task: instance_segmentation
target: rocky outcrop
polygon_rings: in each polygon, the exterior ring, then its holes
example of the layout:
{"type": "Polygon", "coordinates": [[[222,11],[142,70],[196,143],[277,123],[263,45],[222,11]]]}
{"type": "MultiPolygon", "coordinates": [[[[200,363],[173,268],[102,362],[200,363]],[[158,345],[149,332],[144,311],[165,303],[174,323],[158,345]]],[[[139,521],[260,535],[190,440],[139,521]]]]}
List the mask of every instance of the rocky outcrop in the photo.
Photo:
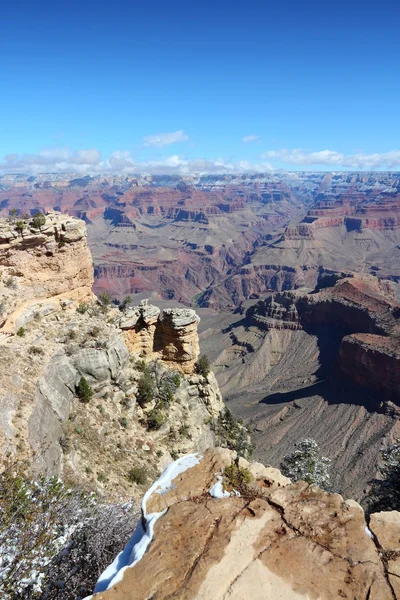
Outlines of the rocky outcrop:
{"type": "Polygon", "coordinates": [[[3,289],[4,325],[0,332],[0,449],[3,454],[10,453],[30,462],[33,473],[63,473],[66,479],[97,489],[111,498],[131,497],[141,493],[141,486],[176,456],[192,451],[200,451],[225,441],[217,426],[225,408],[217,383],[211,372],[206,377],[192,373],[198,355],[197,314],[189,309],[168,309],[158,318],[160,310],[145,303],[125,312],[113,306],[102,305],[90,291],[92,268],[84,223],[66,216],[49,214],[43,227],[48,232],[41,237],[28,232],[29,223],[25,220],[25,229],[14,239],[13,223],[3,222],[0,267],[4,275],[0,285],[3,289]],[[145,401],[138,400],[140,383],[145,371],[149,391],[145,401]],[[83,376],[93,395],[80,400],[78,385],[83,376]],[[133,458],[141,477],[129,477],[133,458]]]}
{"type": "Polygon", "coordinates": [[[39,228],[35,228],[29,218],[18,222],[14,219],[0,220],[0,246],[1,292],[2,296],[0,332],[11,333],[31,320],[35,314],[42,315],[56,311],[64,300],[86,300],[92,298],[91,287],[93,283],[93,269],[91,255],[87,245],[86,225],[80,220],[56,213],[46,214],[45,223],[39,228]]]}
{"type": "Polygon", "coordinates": [[[274,329],[304,330],[315,335],[323,328],[331,328],[336,337],[343,337],[337,359],[338,373],[357,384],[383,395],[383,399],[390,400],[400,403],[400,380],[397,375],[400,365],[400,308],[396,300],[394,286],[390,281],[384,281],[372,276],[355,274],[335,281],[335,276],[327,274],[324,285],[331,280],[334,285],[306,295],[299,290],[283,292],[272,295],[250,307],[245,314],[248,321],[259,328],[267,331],[274,329]]]}
{"type": "Polygon", "coordinates": [[[182,308],[164,309],[160,314],[160,309],[151,305],[145,299],[140,305],[129,310],[127,314],[121,319],[120,326],[124,331],[128,347],[133,352],[138,352],[142,357],[154,359],[159,358],[187,374],[192,373],[199,354],[199,347],[197,329],[200,319],[194,310],[182,308]]]}
{"type": "Polygon", "coordinates": [[[275,600],[279,598],[290,600],[317,598],[324,600],[341,600],[346,599],[393,600],[400,597],[400,591],[397,583],[400,528],[400,514],[396,512],[374,514],[371,519],[372,532],[368,529],[362,508],[356,503],[302,482],[292,484],[276,470],[240,460],[235,468],[234,454],[219,449],[206,452],[204,456],[192,455],[181,459],[169,468],[145,495],[142,505],[142,520],[128,546],[100,578],[92,600],[136,600],[140,598],[208,600],[236,599],[275,600]],[[235,491],[231,475],[241,470],[250,481],[235,491]]]}
{"type": "Polygon", "coordinates": [[[338,364],[341,375],[366,388],[378,392],[383,400],[393,401],[400,405],[400,336],[392,337],[360,333],[344,337],[340,346],[338,364]]]}

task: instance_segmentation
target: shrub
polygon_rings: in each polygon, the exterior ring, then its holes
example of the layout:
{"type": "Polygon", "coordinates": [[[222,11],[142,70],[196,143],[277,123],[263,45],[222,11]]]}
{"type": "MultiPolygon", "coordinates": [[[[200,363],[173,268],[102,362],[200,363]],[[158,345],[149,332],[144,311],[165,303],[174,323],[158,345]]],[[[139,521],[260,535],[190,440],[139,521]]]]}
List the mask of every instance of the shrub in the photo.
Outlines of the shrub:
{"type": "Polygon", "coordinates": [[[44,226],[46,222],[46,218],[44,214],[39,211],[34,214],[32,221],[32,226],[36,229],[40,229],[44,226]]]}
{"type": "Polygon", "coordinates": [[[210,363],[208,357],[205,355],[201,355],[195,365],[195,372],[204,377],[205,377],[209,374],[210,370],[210,363]]]}
{"type": "Polygon", "coordinates": [[[128,419],[125,417],[121,417],[119,420],[120,423],[123,428],[127,428],[128,424],[128,419]]]}
{"type": "Polygon", "coordinates": [[[88,383],[86,379],[82,376],[77,386],[76,387],[76,394],[79,399],[84,403],[89,403],[93,395],[93,391],[91,387],[88,383]]]}
{"type": "Polygon", "coordinates": [[[160,429],[165,422],[165,417],[160,409],[153,409],[149,414],[147,417],[147,426],[149,430],[156,430],[160,429]]]}
{"type": "Polygon", "coordinates": [[[108,309],[111,304],[112,300],[111,296],[108,292],[104,292],[100,294],[99,293],[98,300],[103,309],[108,309]]]}
{"type": "Polygon", "coordinates": [[[89,307],[89,303],[87,302],[80,302],[77,307],[77,312],[81,314],[85,314],[88,311],[89,307]]]}
{"type": "Polygon", "coordinates": [[[59,478],[39,476],[35,481],[26,476],[23,464],[8,463],[0,478],[0,545],[1,551],[0,574],[0,597],[4,600],[75,600],[91,594],[98,576],[110,563],[130,537],[137,518],[137,511],[132,511],[132,504],[118,505],[103,504],[92,494],[87,495],[76,489],[68,488],[59,478]]]}
{"type": "Polygon", "coordinates": [[[382,463],[379,467],[379,471],[382,479],[373,481],[370,493],[368,498],[369,510],[372,512],[398,510],[400,509],[400,439],[397,439],[390,448],[381,451],[381,457],[382,463]]]}
{"type": "Polygon", "coordinates": [[[108,479],[107,478],[106,474],[103,472],[99,472],[97,475],[97,477],[98,481],[102,483],[106,483],[108,479]]]}
{"type": "Polygon", "coordinates": [[[12,220],[16,220],[15,219],[18,213],[18,210],[15,208],[11,208],[9,212],[9,216],[10,216],[12,220]]]}
{"type": "Polygon", "coordinates": [[[190,436],[190,429],[188,424],[186,423],[182,423],[178,429],[179,435],[185,438],[189,438],[190,436]]]}
{"type": "Polygon", "coordinates": [[[172,383],[175,387],[176,389],[180,387],[181,383],[181,377],[180,373],[174,373],[170,378],[172,383]]]}
{"type": "Polygon", "coordinates": [[[147,363],[143,360],[138,360],[135,364],[135,368],[141,372],[145,372],[148,370],[147,363]]]}
{"type": "Polygon", "coordinates": [[[135,483],[139,485],[143,485],[146,484],[148,478],[147,473],[147,472],[144,467],[136,466],[132,468],[131,468],[128,474],[128,478],[130,482],[135,483]]]}
{"type": "Polygon", "coordinates": [[[154,391],[154,384],[152,379],[149,373],[145,372],[138,381],[137,400],[140,406],[143,407],[149,402],[153,399],[154,391]]]}
{"type": "Polygon", "coordinates": [[[100,327],[95,325],[88,332],[91,337],[96,338],[97,338],[100,332],[100,327]]]}
{"type": "Polygon", "coordinates": [[[289,455],[285,456],[280,466],[282,473],[294,481],[302,480],[310,484],[317,485],[324,489],[328,489],[330,484],[330,478],[329,471],[331,460],[328,458],[320,456],[320,450],[315,440],[311,439],[305,439],[295,444],[295,450],[289,455]]]}
{"type": "Polygon", "coordinates": [[[131,302],[132,300],[131,296],[127,295],[125,298],[119,305],[119,310],[122,311],[126,310],[126,309],[131,302]]]}
{"type": "Polygon", "coordinates": [[[16,289],[16,282],[15,280],[11,275],[4,280],[4,283],[7,288],[16,289]]]}
{"type": "Polygon", "coordinates": [[[252,481],[252,476],[250,472],[247,468],[239,467],[234,461],[232,464],[225,468],[223,476],[224,478],[225,487],[231,490],[235,490],[241,493],[248,485],[252,481]]]}
{"type": "Polygon", "coordinates": [[[254,449],[248,429],[243,424],[236,421],[231,411],[227,407],[219,415],[216,421],[211,421],[211,426],[216,436],[218,444],[228,448],[237,452],[239,456],[246,458],[250,457],[254,449]]]}
{"type": "Polygon", "coordinates": [[[17,331],[17,333],[16,331],[17,336],[22,337],[24,337],[25,333],[25,328],[21,326],[17,331]]]}
{"type": "Polygon", "coordinates": [[[17,221],[15,227],[18,233],[22,235],[23,232],[25,228],[25,224],[24,222],[20,220],[21,221],[17,221]]]}
{"type": "Polygon", "coordinates": [[[35,346],[31,346],[28,350],[29,354],[34,355],[44,355],[44,351],[41,347],[35,346]]]}

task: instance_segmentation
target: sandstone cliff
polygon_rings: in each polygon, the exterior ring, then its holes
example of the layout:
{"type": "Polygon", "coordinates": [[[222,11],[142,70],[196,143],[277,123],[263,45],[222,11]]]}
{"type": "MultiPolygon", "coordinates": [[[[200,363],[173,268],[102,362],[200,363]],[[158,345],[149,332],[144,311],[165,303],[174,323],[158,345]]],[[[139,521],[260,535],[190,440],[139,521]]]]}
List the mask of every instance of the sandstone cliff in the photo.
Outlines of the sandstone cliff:
{"type": "Polygon", "coordinates": [[[393,600],[400,598],[399,573],[400,512],[373,514],[368,529],[362,508],[356,503],[302,482],[292,484],[276,470],[242,460],[235,466],[233,453],[216,449],[201,455],[186,456],[170,467],[145,495],[142,504],[142,520],[127,547],[100,578],[92,600],[143,600],[147,598],[161,599],[204,600],[215,599],[296,600],[313,598],[323,600],[393,600]]]}
{"type": "Polygon", "coordinates": [[[120,326],[125,332],[125,339],[130,350],[147,358],[160,359],[171,364],[186,374],[192,373],[196,362],[199,356],[199,348],[197,326],[200,319],[194,310],[188,309],[165,309],[161,312],[157,307],[148,304],[148,301],[142,301],[140,305],[129,310],[120,322],[120,326]]]}
{"type": "Polygon", "coordinates": [[[213,374],[199,375],[193,371],[198,355],[197,315],[192,310],[168,309],[152,324],[150,314],[158,315],[159,310],[146,304],[123,311],[100,303],[91,291],[93,269],[86,239],[86,229],[83,221],[56,214],[48,214],[42,231],[32,233],[28,221],[21,235],[10,221],[0,221],[0,265],[3,275],[0,283],[4,310],[0,344],[0,448],[3,453],[10,452],[20,459],[27,458],[36,472],[63,473],[63,477],[100,490],[112,497],[139,495],[142,485],[175,457],[187,452],[203,450],[227,439],[222,421],[225,407],[213,374]],[[78,400],[78,383],[83,376],[94,394],[88,402],[78,400]],[[145,376],[148,396],[141,398],[139,388],[145,376]]]}
{"type": "Polygon", "coordinates": [[[60,308],[60,302],[65,298],[76,300],[86,300],[92,297],[91,289],[93,282],[93,266],[90,252],[87,245],[86,227],[83,222],[59,213],[47,214],[45,223],[39,228],[34,228],[30,219],[19,221],[12,219],[0,220],[0,247],[1,297],[0,332],[5,333],[13,332],[37,315],[47,314],[60,308]]]}

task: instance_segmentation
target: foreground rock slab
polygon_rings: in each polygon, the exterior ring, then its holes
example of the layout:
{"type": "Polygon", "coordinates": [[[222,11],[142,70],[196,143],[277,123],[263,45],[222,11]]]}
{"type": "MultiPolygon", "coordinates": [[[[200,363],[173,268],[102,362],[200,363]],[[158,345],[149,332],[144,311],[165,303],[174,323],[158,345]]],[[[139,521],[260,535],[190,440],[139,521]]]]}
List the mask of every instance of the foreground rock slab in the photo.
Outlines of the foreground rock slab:
{"type": "Polygon", "coordinates": [[[133,564],[115,573],[106,590],[95,593],[92,600],[142,600],[147,599],[212,600],[290,600],[305,599],[340,600],[347,599],[392,600],[400,597],[394,583],[395,567],[389,573],[387,556],[381,551],[384,544],[394,551],[394,539],[400,540],[400,513],[390,513],[389,521],[382,512],[376,520],[377,538],[367,529],[362,508],[353,501],[344,501],[340,495],[328,493],[302,482],[291,484],[278,471],[241,461],[238,465],[253,474],[253,480],[239,495],[233,491],[212,495],[225,467],[234,460],[234,453],[216,448],[193,460],[170,481],[167,488],[163,478],[146,494],[143,509],[146,535],[155,526],[146,553],[137,555],[138,544],[132,548],[133,564]],[[378,540],[382,536],[382,547],[378,540]]]}

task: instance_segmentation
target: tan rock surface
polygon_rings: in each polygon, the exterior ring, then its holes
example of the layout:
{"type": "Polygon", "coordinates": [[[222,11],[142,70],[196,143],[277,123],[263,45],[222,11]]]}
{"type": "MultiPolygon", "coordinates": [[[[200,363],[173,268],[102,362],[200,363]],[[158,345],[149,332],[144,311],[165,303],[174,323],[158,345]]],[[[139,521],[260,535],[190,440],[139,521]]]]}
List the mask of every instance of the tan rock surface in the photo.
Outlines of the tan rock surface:
{"type": "Polygon", "coordinates": [[[83,221],[57,213],[48,213],[45,224],[40,231],[31,227],[30,221],[26,219],[24,230],[19,235],[13,221],[4,219],[0,221],[0,250],[1,294],[4,305],[2,316],[1,333],[12,333],[32,318],[34,312],[41,311],[49,299],[57,304],[65,298],[77,300],[92,299],[93,269],[91,255],[87,245],[86,227],[83,221]]]}
{"type": "MultiPolygon", "coordinates": [[[[154,510],[161,514],[154,527],[154,537],[143,557],[132,567],[128,567],[108,590],[94,594],[93,600],[143,600],[147,599],[206,600],[365,600],[393,600],[400,597],[393,581],[395,571],[388,572],[387,561],[367,531],[363,511],[357,503],[344,501],[340,495],[327,493],[316,487],[301,482],[279,486],[279,477],[268,486],[258,476],[239,497],[235,495],[219,499],[209,495],[211,481],[216,482],[224,466],[235,455],[215,449],[207,452],[201,461],[172,480],[169,490],[159,493],[156,488],[147,500],[146,514],[154,510]]],[[[375,517],[379,531],[391,530],[389,545],[399,544],[400,513],[375,517]]],[[[249,470],[263,472],[259,466],[252,469],[250,463],[249,470]]]]}
{"type": "Polygon", "coordinates": [[[152,359],[161,359],[186,374],[191,374],[200,352],[197,328],[200,319],[193,309],[175,308],[165,309],[160,315],[160,309],[149,304],[147,300],[143,300],[139,306],[133,308],[121,319],[120,326],[124,331],[127,345],[132,352],[138,353],[145,358],[152,359]]]}

